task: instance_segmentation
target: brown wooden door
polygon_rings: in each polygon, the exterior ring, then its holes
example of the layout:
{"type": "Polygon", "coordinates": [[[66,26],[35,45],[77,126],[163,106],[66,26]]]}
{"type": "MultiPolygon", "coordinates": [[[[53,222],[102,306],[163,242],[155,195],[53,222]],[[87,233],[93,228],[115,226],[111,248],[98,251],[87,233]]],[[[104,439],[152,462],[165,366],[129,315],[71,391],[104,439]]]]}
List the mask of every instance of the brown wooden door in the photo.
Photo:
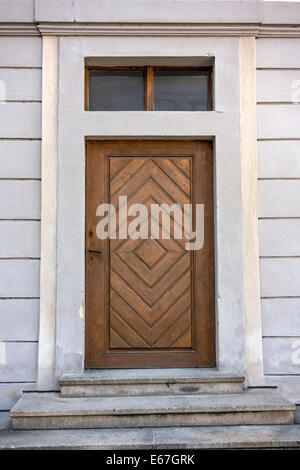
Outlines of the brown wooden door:
{"type": "MultiPolygon", "coordinates": [[[[214,270],[213,156],[211,143],[203,141],[112,141],[100,142],[92,141],[87,143],[86,180],[86,353],[85,362],[87,368],[184,367],[211,367],[215,365],[214,270]],[[144,204],[149,212],[148,225],[150,235],[152,204],[204,204],[204,244],[202,249],[193,251],[186,250],[187,239],[174,238],[174,217],[171,221],[171,238],[163,238],[161,226],[159,239],[146,239],[118,238],[119,196],[128,196],[128,208],[133,204],[144,204]],[[97,237],[96,228],[101,217],[96,215],[97,207],[103,203],[112,203],[116,208],[117,238],[102,240],[97,237]]],[[[128,223],[135,218],[129,216],[128,223]]]]}

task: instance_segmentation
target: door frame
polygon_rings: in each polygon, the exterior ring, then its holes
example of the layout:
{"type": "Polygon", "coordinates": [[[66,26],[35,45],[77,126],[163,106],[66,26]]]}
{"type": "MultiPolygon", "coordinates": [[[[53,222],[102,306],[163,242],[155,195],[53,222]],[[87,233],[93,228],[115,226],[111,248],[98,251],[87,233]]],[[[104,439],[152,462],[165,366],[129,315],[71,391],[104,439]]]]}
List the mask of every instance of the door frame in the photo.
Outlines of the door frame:
{"type": "Polygon", "coordinates": [[[255,90],[255,37],[138,37],[69,37],[49,37],[43,36],[43,85],[52,84],[52,93],[43,94],[42,139],[42,220],[40,340],[39,345],[38,390],[49,390],[57,386],[59,378],[64,374],[78,374],[84,371],[84,307],[85,284],[84,280],[85,164],[85,139],[111,140],[118,139],[156,139],[213,140],[215,168],[216,324],[217,369],[221,371],[229,370],[244,374],[248,371],[252,385],[262,384],[262,348],[258,258],[256,259],[258,243],[257,216],[256,151],[256,119],[254,94],[249,98],[247,80],[255,90]],[[128,65],[144,64],[183,65],[214,65],[214,102],[216,111],[202,112],[84,112],[84,65],[92,60],[99,65],[121,65],[125,58],[128,65]],[[244,261],[248,256],[255,260],[252,271],[244,271],[244,261]],[[57,263],[47,263],[50,251],[55,253],[57,263]],[[245,236],[247,240],[248,251],[243,250],[245,236]],[[246,167],[249,178],[242,180],[246,167]],[[47,295],[49,285],[54,287],[47,295]],[[243,212],[247,215],[243,223],[243,212]]]}

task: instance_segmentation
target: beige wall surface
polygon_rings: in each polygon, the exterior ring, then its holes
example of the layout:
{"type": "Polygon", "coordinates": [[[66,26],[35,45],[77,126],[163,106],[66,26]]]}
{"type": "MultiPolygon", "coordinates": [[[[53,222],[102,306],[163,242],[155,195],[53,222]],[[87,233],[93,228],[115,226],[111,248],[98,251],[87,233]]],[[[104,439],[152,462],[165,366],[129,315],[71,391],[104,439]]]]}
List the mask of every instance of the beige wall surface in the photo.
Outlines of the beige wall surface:
{"type": "MultiPolygon", "coordinates": [[[[40,246],[40,175],[41,117],[41,39],[30,37],[0,37],[0,80],[1,92],[0,117],[0,326],[0,409],[10,409],[18,398],[23,390],[34,390],[37,373],[37,350],[39,315],[39,268],[40,246]]],[[[29,1],[23,2],[24,12],[29,15],[29,1]]]]}
{"type": "Polygon", "coordinates": [[[267,384],[280,386],[286,396],[300,404],[300,220],[300,63],[299,59],[300,39],[296,38],[258,38],[257,43],[257,85],[258,139],[259,225],[260,241],[260,266],[264,364],[264,368],[267,384]]]}

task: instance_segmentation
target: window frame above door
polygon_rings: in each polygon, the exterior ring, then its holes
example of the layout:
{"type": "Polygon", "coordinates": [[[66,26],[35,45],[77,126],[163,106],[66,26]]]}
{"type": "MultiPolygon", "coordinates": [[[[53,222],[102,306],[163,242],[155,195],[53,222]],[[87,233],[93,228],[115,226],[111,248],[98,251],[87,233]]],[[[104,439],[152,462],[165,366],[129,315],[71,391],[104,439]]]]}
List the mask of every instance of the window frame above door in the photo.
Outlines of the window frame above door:
{"type": "Polygon", "coordinates": [[[102,70],[109,71],[140,71],[144,72],[144,111],[154,111],[154,87],[155,71],[191,71],[208,72],[208,109],[205,111],[213,111],[213,95],[212,91],[213,67],[189,66],[154,66],[149,65],[145,66],[85,66],[84,93],[84,110],[89,112],[89,81],[90,71],[98,71],[102,70]]]}

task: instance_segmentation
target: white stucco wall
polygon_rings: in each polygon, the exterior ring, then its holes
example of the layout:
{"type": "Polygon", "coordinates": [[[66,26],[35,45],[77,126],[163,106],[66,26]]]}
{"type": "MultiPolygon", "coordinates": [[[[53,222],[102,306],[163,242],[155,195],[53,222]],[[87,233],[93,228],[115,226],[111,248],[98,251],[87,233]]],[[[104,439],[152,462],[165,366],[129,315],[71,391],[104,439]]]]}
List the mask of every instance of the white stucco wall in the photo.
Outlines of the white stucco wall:
{"type": "Polygon", "coordinates": [[[41,120],[41,39],[32,37],[0,37],[0,85],[1,89],[0,118],[0,409],[10,409],[23,390],[34,390],[37,372],[37,353],[39,310],[39,268],[40,246],[40,216],[41,120]]]}
{"type": "Polygon", "coordinates": [[[267,384],[280,386],[285,395],[300,404],[300,55],[300,38],[273,39],[257,39],[257,83],[259,194],[260,265],[262,318],[264,358],[264,368],[267,384]]]}

